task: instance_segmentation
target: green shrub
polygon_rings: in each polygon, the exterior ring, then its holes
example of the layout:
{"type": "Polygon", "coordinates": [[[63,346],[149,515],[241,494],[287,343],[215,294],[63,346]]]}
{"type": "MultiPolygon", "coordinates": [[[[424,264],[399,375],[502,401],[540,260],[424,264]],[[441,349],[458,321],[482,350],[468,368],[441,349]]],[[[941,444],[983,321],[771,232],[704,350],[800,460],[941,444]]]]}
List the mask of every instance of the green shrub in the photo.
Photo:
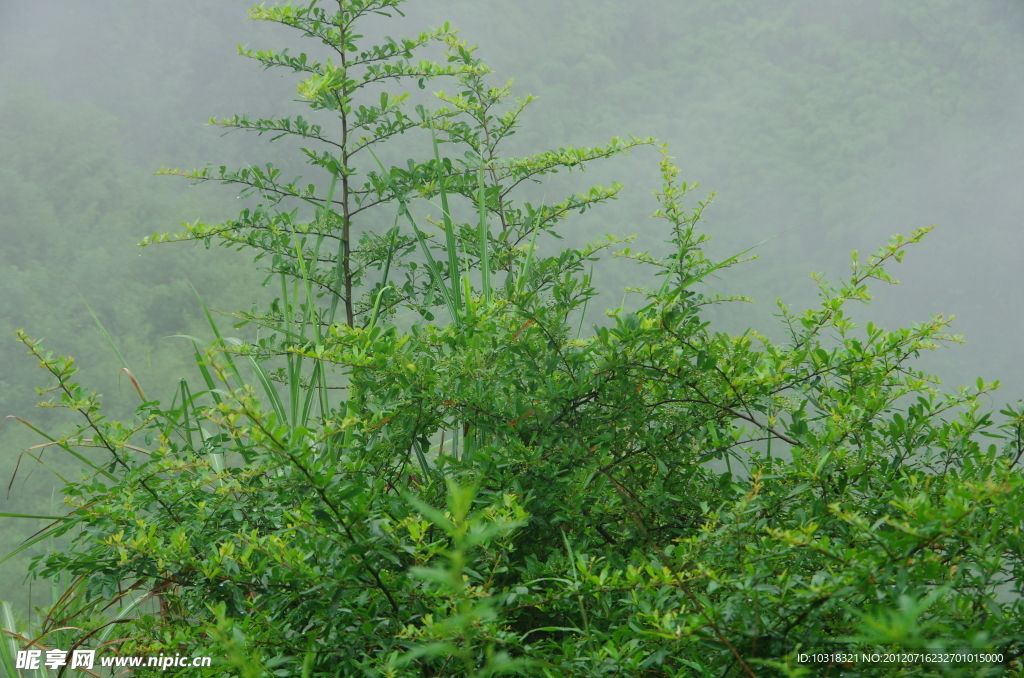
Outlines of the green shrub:
{"type": "Polygon", "coordinates": [[[122,654],[212,654],[220,663],[188,675],[370,676],[757,676],[825,673],[825,667],[799,664],[798,654],[846,648],[875,652],[961,649],[1000,653],[995,664],[855,664],[858,675],[997,675],[1014,666],[1021,650],[1022,486],[1018,463],[1024,451],[1024,410],[1007,408],[998,426],[983,406],[995,383],[943,394],[934,379],[912,368],[917,354],[954,340],[943,317],[894,332],[852,323],[846,308],[870,300],[869,281],[893,282],[884,269],[929,230],[894,239],[836,286],[819,277],[821,307],[798,314],[779,304],[786,341],[715,333],[701,317],[702,307],[722,300],[699,292],[708,275],[738,262],[705,260],[698,223],[707,203],[684,207],[689,187],[662,147],[658,216],[673,254],[664,259],[620,249],[651,273],[642,309],[612,311],[607,325],[582,333],[583,314],[595,296],[591,266],[617,239],[546,254],[535,242],[568,215],[614,198],[618,186],[597,187],[550,206],[519,201],[517,187],[654,141],[614,139],[608,146],[506,158],[499,151],[530,99],[508,104],[509,88],[488,85],[486,68],[448,28],[365,48],[356,27],[368,13],[397,11],[399,0],[345,0],[334,13],[318,6],[253,8],[252,17],[295,27],[337,52],[338,63],[273,52],[244,52],[268,66],[287,66],[307,76],[298,89],[317,114],[332,112],[331,127],[300,118],[223,119],[224,127],[302,137],[309,162],[329,175],[327,190],[283,179],[275,167],[168,172],[240,186],[260,202],[223,225],[191,224],[180,234],[147,241],[199,240],[255,250],[282,291],[272,308],[237,314],[264,334],[253,345],[224,338],[210,316],[214,342],[195,345],[200,387],[182,381],[171,405],[145,400],[130,424],[105,420],[97,397],[75,383],[73,361],[51,357],[24,332],[19,336],[54,379],[55,405],[78,411],[84,424],[52,442],[79,457],[91,472],[64,487],[69,511],[37,537],[70,534],[73,546],[35,561],[35,575],[72,583],[36,631],[39,644],[76,620],[82,647],[95,646],[114,623],[122,654]],[[377,85],[454,78],[458,94],[440,94],[441,108],[406,110],[407,94],[380,94],[377,85]],[[386,168],[374,149],[416,131],[431,141],[433,157],[386,168]],[[413,61],[413,52],[438,40],[445,46],[444,62],[413,61]],[[435,238],[415,215],[426,201],[440,211],[435,238]]]}

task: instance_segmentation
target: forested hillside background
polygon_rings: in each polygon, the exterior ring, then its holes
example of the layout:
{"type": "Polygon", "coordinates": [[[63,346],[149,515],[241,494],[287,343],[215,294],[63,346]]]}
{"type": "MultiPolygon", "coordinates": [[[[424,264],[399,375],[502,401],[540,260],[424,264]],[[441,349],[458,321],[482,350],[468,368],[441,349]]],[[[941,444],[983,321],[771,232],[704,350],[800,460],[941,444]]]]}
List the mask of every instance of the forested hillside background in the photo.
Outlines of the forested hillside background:
{"type": "MultiPolygon", "coordinates": [[[[669,143],[687,178],[718,194],[707,219],[716,254],[731,254],[775,235],[755,252],[762,257],[710,283],[718,293],[750,295],[755,303],[716,311],[715,320],[728,329],[769,326],[776,295],[800,308],[813,300],[812,270],[842,275],[851,249],[873,250],[892,233],[935,223],[938,227],[896,273],[904,284],[884,292],[870,312],[877,323],[902,326],[936,313],[954,314],[968,345],[923,357],[923,364],[952,385],[982,377],[1004,381],[1001,401],[1024,397],[1024,322],[1018,308],[1024,277],[1019,263],[1024,247],[1024,131],[1024,6],[1013,0],[778,0],[759,2],[649,0],[640,4],[596,0],[421,0],[410,5],[409,32],[450,20],[503,78],[514,78],[517,92],[541,96],[518,138],[517,152],[565,144],[595,144],[617,134],[651,135],[669,143]]],[[[244,309],[264,298],[247,255],[178,245],[138,250],[134,244],[153,231],[175,231],[177,221],[224,218],[237,208],[236,194],[151,175],[158,167],[274,161],[303,174],[287,151],[238,135],[223,138],[202,123],[212,115],[289,113],[295,82],[282,73],[260,73],[253,63],[234,55],[236,42],[260,48],[283,44],[273,30],[244,21],[248,2],[232,0],[99,0],[91,2],[8,0],[0,4],[0,338],[0,415],[54,423],[33,406],[42,378],[12,335],[18,327],[47,340],[49,350],[78,357],[83,377],[122,415],[132,405],[131,390],[84,303],[91,305],[151,394],[162,398],[189,369],[188,344],[169,335],[204,333],[193,285],[213,309],[244,309]]],[[[655,247],[648,219],[657,169],[657,154],[643,150],[606,165],[589,182],[624,181],[623,198],[588,221],[588,233],[637,234],[641,247],[655,247]]],[[[48,512],[54,479],[39,468],[28,476],[20,473],[0,511],[48,512]]],[[[21,449],[43,441],[9,418],[0,434],[0,478],[11,478],[21,449]]],[[[6,552],[40,526],[5,518],[0,525],[0,551],[6,552]]],[[[613,264],[600,277],[603,288],[618,290],[635,282],[613,264]]],[[[27,561],[24,557],[0,565],[0,581],[20,582],[27,561]]],[[[15,603],[28,606],[27,586],[15,603]]],[[[57,471],[77,472],[60,461],[57,471]]]]}

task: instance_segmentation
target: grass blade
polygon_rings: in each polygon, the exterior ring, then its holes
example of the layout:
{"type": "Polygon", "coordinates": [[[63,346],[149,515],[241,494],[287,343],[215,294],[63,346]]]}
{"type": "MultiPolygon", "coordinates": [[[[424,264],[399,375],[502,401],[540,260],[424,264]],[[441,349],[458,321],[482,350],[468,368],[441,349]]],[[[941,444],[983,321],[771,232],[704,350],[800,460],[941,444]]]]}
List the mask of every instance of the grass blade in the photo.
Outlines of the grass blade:
{"type": "MultiPolygon", "coordinates": [[[[801,224],[771,236],[740,252],[714,265],[710,268],[681,282],[677,289],[681,290],[701,280],[715,271],[728,266],[734,263],[741,257],[760,246],[790,231],[800,228],[807,224],[801,224]]],[[[672,276],[668,275],[659,292],[659,296],[665,293],[672,276]]]]}
{"type": "MultiPolygon", "coordinates": [[[[293,240],[295,251],[295,255],[298,262],[306,296],[307,312],[311,321],[315,334],[316,341],[319,343],[321,338],[319,324],[316,320],[315,309],[312,293],[301,245],[293,232],[293,240]]],[[[306,324],[304,321],[302,334],[304,337],[304,331],[306,324]]]]}
{"type": "MultiPolygon", "coordinates": [[[[112,481],[116,481],[116,477],[75,450],[68,444],[52,437],[40,429],[23,419],[14,415],[9,415],[5,418],[12,418],[28,427],[29,429],[50,441],[50,443],[58,445],[64,450],[95,471],[103,475],[112,481]]],[[[14,478],[13,476],[7,490],[13,486],[14,478]]],[[[17,474],[17,466],[14,473],[17,474]]]]}
{"type": "MultiPolygon", "coordinates": [[[[319,214],[321,225],[333,211],[331,207],[339,176],[339,172],[343,170],[338,163],[338,172],[332,171],[332,179],[325,202],[319,214]]],[[[340,291],[344,288],[344,266],[345,242],[343,238],[339,238],[335,269],[336,289],[340,291]]],[[[328,319],[328,325],[332,325],[336,315],[340,294],[334,294],[332,298],[328,319]]]]}
{"type": "Polygon", "coordinates": [[[295,423],[296,426],[307,427],[313,407],[314,399],[323,389],[323,381],[324,375],[322,362],[318,360],[315,362],[313,370],[311,374],[305,396],[299,416],[295,423]]]}
{"type": "MultiPolygon", "coordinates": [[[[196,289],[192,285],[192,288],[198,299],[220,347],[226,348],[225,342],[213,318],[211,313],[196,289]]],[[[237,383],[237,388],[243,388],[245,384],[230,353],[229,354],[226,350],[222,352],[226,359],[231,374],[235,379],[237,383]]]]}
{"type": "Polygon", "coordinates": [[[126,374],[130,380],[133,386],[139,395],[143,402],[147,402],[147,399],[140,385],[131,371],[128,367],[124,367],[118,372],[122,372],[126,374]]]}
{"type": "MultiPolygon", "coordinates": [[[[532,265],[534,259],[535,245],[539,227],[539,221],[534,226],[526,259],[516,282],[516,295],[518,296],[522,294],[526,279],[528,278],[532,265]]],[[[532,221],[533,217],[531,214],[527,221],[532,221]]]]}
{"type": "Polygon", "coordinates": [[[48,539],[61,536],[71,529],[79,521],[73,520],[69,517],[65,517],[55,521],[38,532],[32,537],[23,542],[19,547],[0,558],[0,564],[1,564],[41,542],[48,539]],[[63,523],[63,525],[57,526],[59,523],[63,523]]]}
{"type": "Polygon", "coordinates": [[[194,360],[197,366],[200,371],[208,390],[216,405],[220,405],[222,401],[215,382],[205,363],[203,358],[199,351],[199,344],[207,345],[197,338],[187,335],[172,335],[167,338],[182,338],[187,339],[192,343],[194,350],[194,360]]]}
{"type": "Polygon", "coordinates": [[[123,356],[120,352],[113,340],[98,317],[88,304],[83,295],[79,292],[80,297],[105,339],[112,349],[117,357],[122,367],[121,371],[127,374],[130,380],[143,402],[148,402],[140,385],[133,374],[123,356]]]}
{"type": "Polygon", "coordinates": [[[431,118],[427,117],[430,129],[435,160],[436,173],[440,195],[444,227],[445,231],[449,279],[452,285],[452,290],[455,304],[460,310],[463,306],[458,282],[461,278],[457,247],[454,231],[454,227],[450,215],[449,206],[437,139],[431,118]]]}
{"type": "Polygon", "coordinates": [[[129,369],[129,366],[116,346],[112,339],[99,319],[79,291],[79,296],[97,325],[106,340],[116,355],[123,368],[129,369]]]}
{"type": "Polygon", "coordinates": [[[10,604],[3,601],[0,605],[0,639],[0,664],[3,668],[8,678],[17,678],[22,675],[21,671],[15,668],[15,662],[18,646],[14,638],[17,633],[17,626],[10,604]]]}
{"type": "MultiPolygon", "coordinates": [[[[184,421],[185,438],[189,449],[195,450],[195,448],[192,436],[191,419],[189,415],[189,410],[192,405],[192,397],[187,383],[185,379],[180,379],[179,384],[182,400],[182,414],[184,421]]],[[[197,420],[196,425],[197,429],[201,431],[197,420]]]]}
{"type": "MultiPolygon", "coordinates": [[[[411,225],[426,259],[428,267],[437,288],[441,294],[451,314],[453,321],[458,321],[461,316],[458,305],[456,305],[452,293],[445,284],[436,261],[431,252],[425,237],[413,218],[404,194],[399,192],[392,179],[377,156],[371,150],[370,152],[380,167],[382,176],[388,183],[400,205],[400,212],[405,214],[411,225]]],[[[452,281],[454,287],[458,281],[452,281]]]]}
{"type": "Polygon", "coordinates": [[[288,422],[287,411],[277,391],[276,384],[272,381],[268,372],[251,356],[246,356],[257,378],[263,387],[271,404],[272,408],[279,419],[283,423],[288,422]]]}
{"type": "Polygon", "coordinates": [[[491,291],[489,253],[489,230],[487,224],[487,219],[485,201],[485,189],[484,166],[482,157],[478,173],[478,192],[479,230],[479,253],[483,294],[486,303],[490,304],[492,296],[491,291]]]}
{"type": "Polygon", "coordinates": [[[424,474],[424,479],[429,479],[431,475],[431,471],[429,463],[423,451],[424,445],[421,440],[413,443],[413,449],[424,474]]]}

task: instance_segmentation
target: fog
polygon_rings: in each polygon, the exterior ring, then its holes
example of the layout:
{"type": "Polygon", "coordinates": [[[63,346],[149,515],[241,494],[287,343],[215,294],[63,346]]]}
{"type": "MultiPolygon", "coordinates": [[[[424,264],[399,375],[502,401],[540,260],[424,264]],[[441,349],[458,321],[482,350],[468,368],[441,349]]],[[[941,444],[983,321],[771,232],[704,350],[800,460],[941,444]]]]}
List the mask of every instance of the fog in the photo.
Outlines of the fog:
{"type": "MultiPolygon", "coordinates": [[[[836,280],[847,274],[850,250],[873,252],[892,235],[935,223],[936,229],[890,272],[903,283],[890,289],[876,284],[877,301],[857,314],[889,327],[909,325],[939,313],[957,316],[953,328],[967,343],[922,356],[920,365],[951,384],[998,379],[1004,383],[992,405],[1024,397],[1024,316],[1019,312],[1024,248],[1024,5],[1014,0],[774,0],[752,4],[725,0],[614,2],[605,0],[412,0],[405,18],[377,21],[380,35],[408,35],[449,20],[493,70],[496,85],[515,78],[515,93],[540,95],[511,149],[517,153],[604,143],[613,135],[650,135],[668,143],[685,179],[702,183],[694,198],[717,192],[706,222],[715,255],[728,256],[766,239],[755,261],[725,272],[709,286],[716,293],[749,295],[754,304],[735,304],[712,314],[718,327],[736,332],[750,326],[773,335],[776,296],[800,309],[816,301],[812,270],[836,280]]],[[[237,54],[235,45],[316,52],[317,45],[285,29],[246,22],[248,3],[234,0],[0,0],[0,355],[0,413],[40,421],[31,387],[46,383],[11,335],[16,327],[46,338],[47,348],[83,360],[83,383],[92,380],[114,403],[129,402],[103,339],[77,293],[92,305],[132,364],[143,364],[156,392],[186,372],[187,360],[165,336],[201,330],[200,310],[185,281],[225,310],[246,307],[260,296],[258,275],[218,283],[217,271],[248,262],[250,255],[175,245],[136,251],[135,242],[153,231],[175,231],[179,220],[224,218],[239,206],[232,191],[151,175],[157,168],[271,162],[323,182],[295,160],[292,147],[237,133],[226,137],[204,123],[212,116],[308,113],[295,99],[296,73],[263,70],[237,54]]],[[[648,147],[554,183],[560,191],[618,180],[627,184],[622,198],[594,216],[574,218],[575,237],[636,234],[639,246],[656,248],[663,237],[652,220],[658,155],[648,147]]],[[[0,511],[36,510],[49,504],[52,481],[41,468],[0,503],[0,511]]],[[[3,479],[10,478],[20,448],[38,442],[9,422],[0,433],[3,479]]],[[[603,282],[616,306],[622,287],[639,283],[635,270],[615,263],[603,282]]],[[[0,545],[13,546],[34,528],[7,519],[0,545]]]]}

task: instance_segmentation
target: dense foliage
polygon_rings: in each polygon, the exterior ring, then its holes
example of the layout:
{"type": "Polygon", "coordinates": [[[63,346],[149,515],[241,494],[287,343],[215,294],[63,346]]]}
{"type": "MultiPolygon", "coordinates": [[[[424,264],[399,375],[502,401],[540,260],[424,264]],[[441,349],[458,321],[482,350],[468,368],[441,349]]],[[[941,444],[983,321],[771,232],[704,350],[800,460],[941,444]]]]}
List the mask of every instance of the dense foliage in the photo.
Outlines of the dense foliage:
{"type": "MultiPolygon", "coordinates": [[[[614,199],[619,186],[599,187],[548,205],[519,198],[523,186],[654,141],[634,138],[510,159],[501,151],[531,99],[508,101],[509,87],[489,84],[487,67],[447,28],[368,47],[358,29],[367,14],[396,11],[401,0],[345,0],[335,5],[256,7],[252,17],[293,27],[335,52],[331,61],[268,51],[245,52],[262,63],[304,73],[300,92],[314,111],[309,119],[232,117],[218,122],[228,128],[299,137],[309,163],[329,176],[326,187],[285,179],[274,166],[177,171],[195,180],[241,185],[258,203],[220,225],[194,222],[177,236],[157,235],[147,241],[196,240],[253,250],[282,291],[270,308],[240,311],[237,320],[261,329],[252,343],[224,338],[211,316],[214,342],[194,342],[202,384],[181,381],[171,404],[146,399],[128,424],[105,419],[97,396],[78,384],[73,360],[52,357],[24,332],[19,336],[52,378],[53,403],[83,417],[79,428],[52,441],[91,469],[63,489],[70,511],[36,539],[65,534],[73,546],[38,559],[34,572],[68,587],[39,630],[40,643],[96,645],[114,638],[124,654],[210,654],[223,659],[208,675],[581,676],[799,675],[796,655],[840,641],[857,648],[996,650],[1004,660],[995,666],[906,664],[906,675],[997,675],[1024,653],[1021,618],[1024,410],[1006,408],[998,425],[985,407],[990,382],[946,395],[912,360],[951,340],[944,317],[893,331],[850,321],[848,306],[870,300],[869,282],[891,283],[886,270],[928,231],[895,238],[872,257],[854,257],[849,278],[837,284],[819,278],[821,305],[801,314],[779,305],[784,342],[753,331],[737,336],[712,331],[701,313],[724,300],[699,292],[711,276],[741,259],[705,259],[700,221],[706,202],[687,207],[688,186],[662,147],[657,216],[670,256],[634,252],[612,238],[551,253],[536,245],[566,217],[614,199]],[[615,248],[647,278],[642,309],[610,311],[608,323],[584,332],[582,314],[598,294],[589,267],[604,252],[615,248]],[[382,162],[392,136],[418,133],[432,154],[388,167],[382,162]],[[408,95],[379,88],[446,79],[437,109],[407,106],[408,95]],[[413,53],[440,42],[444,60],[419,60],[413,53]],[[439,212],[429,232],[418,213],[439,212]]],[[[859,665],[861,675],[889,674],[893,668],[859,665]]]]}

